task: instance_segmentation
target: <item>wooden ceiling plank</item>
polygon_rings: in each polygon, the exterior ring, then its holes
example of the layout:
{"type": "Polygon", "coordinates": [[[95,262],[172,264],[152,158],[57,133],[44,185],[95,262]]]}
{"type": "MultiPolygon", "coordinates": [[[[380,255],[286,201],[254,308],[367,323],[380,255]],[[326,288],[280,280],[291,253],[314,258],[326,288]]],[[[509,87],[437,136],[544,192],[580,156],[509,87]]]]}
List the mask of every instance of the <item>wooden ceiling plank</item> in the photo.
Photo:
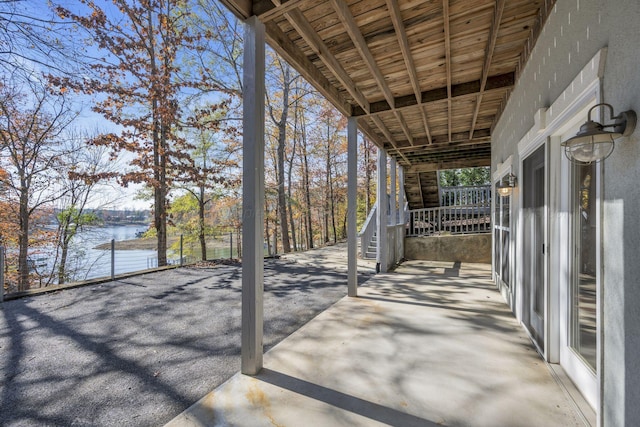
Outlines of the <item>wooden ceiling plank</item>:
{"type": "Polygon", "coordinates": [[[253,3],[253,13],[258,16],[259,20],[265,24],[288,11],[299,7],[308,0],[260,0],[253,3]]]}
{"type": "Polygon", "coordinates": [[[430,163],[417,164],[412,166],[407,172],[411,173],[434,172],[440,170],[453,169],[471,167],[482,167],[491,165],[491,161],[490,157],[486,159],[482,158],[481,159],[461,160],[445,161],[430,163]]]}
{"type": "Polygon", "coordinates": [[[474,141],[479,143],[490,141],[491,129],[477,129],[473,140],[469,139],[469,135],[468,131],[457,133],[452,133],[452,139],[449,141],[447,134],[440,136],[436,135],[432,136],[432,144],[430,144],[426,138],[414,138],[414,145],[412,146],[404,141],[395,140],[398,145],[398,150],[406,151],[407,150],[415,150],[423,148],[446,146],[446,144],[453,144],[463,142],[474,141]]]}
{"type": "Polygon", "coordinates": [[[384,149],[384,144],[382,140],[378,136],[373,129],[367,124],[365,120],[359,118],[358,122],[358,126],[362,133],[370,140],[375,144],[378,149],[384,149]]]}
{"type": "Polygon", "coordinates": [[[417,103],[421,103],[421,90],[412,54],[408,43],[408,39],[398,3],[396,0],[387,0],[386,3],[389,10],[391,19],[396,33],[396,37],[398,41],[409,77],[415,94],[417,103]]]}
{"type": "Polygon", "coordinates": [[[420,173],[417,173],[418,188],[420,189],[420,196],[421,206],[424,206],[424,198],[422,188],[423,188],[422,185],[420,175],[420,173]]]}
{"type": "Polygon", "coordinates": [[[222,4],[226,6],[233,14],[242,20],[249,18],[252,14],[252,0],[221,0],[222,4]]]}
{"type": "Polygon", "coordinates": [[[452,127],[452,85],[451,58],[451,40],[449,20],[450,20],[449,7],[449,0],[443,0],[443,9],[444,31],[445,55],[445,60],[447,83],[447,96],[448,118],[448,129],[449,139],[451,139],[452,127]]]}
{"type": "Polygon", "coordinates": [[[484,144],[490,145],[491,139],[490,137],[485,137],[468,140],[463,140],[445,143],[438,144],[424,145],[419,145],[400,147],[394,150],[400,151],[414,150],[422,150],[427,153],[439,150],[453,147],[462,148],[469,146],[474,146],[484,144]]]}
{"type": "MultiPolygon", "coordinates": [[[[385,150],[384,146],[384,142],[380,139],[372,127],[361,117],[358,121],[358,126],[361,132],[367,137],[380,149],[385,150]]],[[[410,167],[411,163],[407,160],[404,164],[405,167],[410,167]]]]}
{"type": "Polygon", "coordinates": [[[423,123],[423,125],[425,129],[427,139],[430,145],[431,143],[432,145],[432,140],[430,130],[428,123],[425,107],[421,106],[420,108],[420,112],[423,123]]]}
{"type": "Polygon", "coordinates": [[[368,101],[357,87],[353,81],[328,48],[324,42],[306,19],[299,9],[295,8],[284,14],[289,22],[303,38],[342,84],[364,111],[369,112],[370,108],[368,101]]]}
{"type": "MultiPolygon", "coordinates": [[[[371,118],[376,125],[383,134],[390,144],[396,149],[399,148],[397,144],[394,137],[379,117],[375,116],[371,116],[371,118]]],[[[403,153],[398,153],[405,161],[409,166],[411,163],[403,153]]]]}
{"type": "Polygon", "coordinates": [[[394,109],[394,97],[368,46],[366,41],[359,28],[347,4],[342,0],[330,0],[330,1],[340,20],[344,26],[356,49],[364,61],[375,80],[380,91],[382,92],[390,107],[394,109]]]}
{"type": "MultiPolygon", "coordinates": [[[[414,95],[409,95],[396,97],[395,102],[395,109],[400,110],[417,106],[426,106],[435,102],[443,101],[447,100],[448,96],[447,88],[444,87],[422,92],[421,97],[423,102],[416,104],[414,95]]],[[[493,76],[488,78],[485,86],[484,94],[503,92],[512,88],[515,81],[515,73],[508,73],[503,75],[493,76]]],[[[480,80],[453,85],[451,89],[451,96],[452,100],[469,96],[476,97],[479,92],[481,84],[480,80]]],[[[377,114],[390,112],[387,102],[374,102],[370,104],[370,114],[377,114]]],[[[356,108],[353,115],[360,116],[365,114],[362,109],[356,108]]]]}
{"type": "MultiPolygon", "coordinates": [[[[398,3],[394,0],[387,0],[386,2],[395,31],[412,87],[413,87],[416,103],[420,104],[422,101],[422,93],[419,82],[413,57],[408,42],[406,31],[398,3]]],[[[423,123],[424,129],[428,139],[431,140],[430,131],[426,114],[423,108],[420,108],[421,116],[423,123]]],[[[413,140],[408,135],[408,139],[413,146],[413,140]]],[[[403,128],[405,131],[406,123],[403,128]]],[[[404,123],[401,120],[401,125],[404,123]]],[[[395,100],[394,105],[395,108],[395,100]]]]}
{"type": "Polygon", "coordinates": [[[343,114],[351,117],[353,108],[338,91],[307,57],[298,49],[280,29],[276,24],[271,22],[265,25],[267,41],[287,62],[294,66],[301,75],[309,82],[339,110],[343,114]]]}
{"type": "Polygon", "coordinates": [[[397,110],[394,110],[394,114],[399,123],[402,130],[410,144],[413,145],[414,143],[414,139],[408,126],[401,112],[397,110]]]}
{"type": "Polygon", "coordinates": [[[499,29],[505,5],[505,0],[497,0],[491,25],[489,37],[487,43],[482,71],[480,92],[477,96],[475,108],[473,115],[470,131],[470,137],[473,138],[478,115],[480,111],[480,106],[482,102],[483,94],[486,84],[490,67],[495,49],[499,29]]]}

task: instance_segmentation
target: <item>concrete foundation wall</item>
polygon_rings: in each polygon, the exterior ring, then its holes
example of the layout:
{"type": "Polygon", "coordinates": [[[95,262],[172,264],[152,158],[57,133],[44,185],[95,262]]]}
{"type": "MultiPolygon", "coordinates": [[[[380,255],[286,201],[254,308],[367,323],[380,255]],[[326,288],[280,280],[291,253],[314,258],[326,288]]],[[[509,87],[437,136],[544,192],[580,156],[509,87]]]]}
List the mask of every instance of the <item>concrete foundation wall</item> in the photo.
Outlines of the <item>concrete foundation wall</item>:
{"type": "Polygon", "coordinates": [[[435,236],[409,237],[405,238],[405,258],[416,260],[445,261],[458,262],[487,263],[491,263],[491,246],[492,238],[491,234],[477,234],[473,235],[453,235],[435,236]]]}

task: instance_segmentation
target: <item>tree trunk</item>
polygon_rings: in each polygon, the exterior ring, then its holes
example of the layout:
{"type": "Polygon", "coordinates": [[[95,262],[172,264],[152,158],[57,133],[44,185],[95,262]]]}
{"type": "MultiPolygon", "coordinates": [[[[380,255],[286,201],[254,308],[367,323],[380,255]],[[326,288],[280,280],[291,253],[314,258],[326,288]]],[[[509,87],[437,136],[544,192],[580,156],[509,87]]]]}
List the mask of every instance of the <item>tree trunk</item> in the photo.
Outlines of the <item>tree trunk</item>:
{"type": "Polygon", "coordinates": [[[238,228],[237,231],[236,243],[237,249],[237,255],[238,259],[241,259],[242,257],[242,241],[241,228],[238,228]]]}
{"type": "Polygon", "coordinates": [[[265,236],[267,244],[267,252],[268,256],[272,256],[272,249],[270,236],[269,223],[269,213],[268,204],[265,200],[265,236]]]}
{"type": "Polygon", "coordinates": [[[337,241],[337,229],[336,225],[335,204],[334,195],[333,184],[331,180],[330,187],[330,198],[331,218],[332,224],[333,238],[335,244],[337,241]]]}
{"type": "Polygon", "coordinates": [[[294,106],[294,121],[293,144],[290,158],[288,162],[287,181],[287,205],[291,230],[292,243],[294,252],[298,250],[298,246],[296,236],[296,229],[293,212],[292,203],[292,172],[297,145],[298,119],[298,103],[297,100],[294,106]]]}
{"type": "Polygon", "coordinates": [[[305,123],[303,118],[301,132],[303,156],[303,183],[305,198],[305,213],[306,221],[307,243],[307,247],[310,249],[314,248],[313,235],[313,230],[311,210],[311,205],[309,175],[309,170],[308,159],[305,123]]]}
{"type": "Polygon", "coordinates": [[[65,222],[62,229],[61,234],[60,240],[61,244],[61,255],[59,264],[58,269],[58,284],[62,284],[66,282],[68,273],[66,268],[66,264],[68,255],[68,250],[70,241],[68,228],[69,224],[65,222]]]}
{"type": "Polygon", "coordinates": [[[198,231],[201,250],[201,257],[202,261],[207,261],[207,249],[205,231],[205,208],[206,202],[204,198],[205,196],[205,189],[203,185],[200,188],[200,198],[198,199],[199,209],[199,227],[198,231]]]}
{"type": "Polygon", "coordinates": [[[289,66],[284,66],[283,85],[283,97],[282,101],[283,105],[282,114],[278,123],[277,169],[278,214],[279,212],[280,225],[282,237],[283,250],[286,254],[291,251],[289,238],[285,184],[285,156],[286,128],[289,104],[290,71],[289,66]]]}
{"type": "Polygon", "coordinates": [[[28,258],[29,236],[29,224],[28,195],[28,189],[25,182],[23,182],[20,189],[19,223],[19,235],[18,242],[19,246],[18,263],[19,278],[18,287],[19,291],[27,290],[29,287],[29,263],[28,258]]]}
{"type": "MultiPolygon", "coordinates": [[[[166,223],[166,197],[167,193],[166,172],[166,151],[167,147],[166,134],[166,127],[163,122],[160,107],[162,100],[158,99],[158,94],[163,92],[156,85],[162,84],[156,81],[153,85],[153,90],[151,94],[151,100],[153,127],[153,151],[154,193],[154,226],[156,230],[157,238],[157,263],[159,267],[167,264],[166,252],[167,246],[166,223]]],[[[155,52],[153,48],[155,43],[149,43],[150,49],[150,60],[151,74],[159,78],[160,76],[157,68],[155,52]]],[[[154,34],[154,30],[152,14],[152,10],[148,9],[148,18],[149,31],[150,37],[154,34]]]]}
{"type": "Polygon", "coordinates": [[[333,204],[332,196],[332,186],[331,182],[332,180],[331,173],[330,130],[330,124],[327,120],[327,131],[326,162],[325,164],[326,172],[325,205],[324,217],[325,233],[325,238],[324,242],[327,243],[329,242],[329,213],[332,209],[331,205],[333,204]]]}

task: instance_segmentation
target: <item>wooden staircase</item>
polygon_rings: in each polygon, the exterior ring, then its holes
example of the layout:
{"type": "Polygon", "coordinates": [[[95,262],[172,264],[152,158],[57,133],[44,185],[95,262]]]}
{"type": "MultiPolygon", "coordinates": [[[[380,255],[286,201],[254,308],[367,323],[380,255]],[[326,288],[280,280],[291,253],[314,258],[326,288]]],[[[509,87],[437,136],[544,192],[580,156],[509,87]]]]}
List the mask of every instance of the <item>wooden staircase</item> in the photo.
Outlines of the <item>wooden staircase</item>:
{"type": "Polygon", "coordinates": [[[438,207],[440,206],[438,180],[438,172],[434,171],[426,172],[413,172],[409,169],[405,174],[405,192],[409,205],[409,209],[420,209],[438,207]]]}
{"type": "Polygon", "coordinates": [[[364,257],[364,258],[369,259],[376,259],[377,251],[377,233],[374,233],[366,249],[366,251],[363,251],[364,257]]]}

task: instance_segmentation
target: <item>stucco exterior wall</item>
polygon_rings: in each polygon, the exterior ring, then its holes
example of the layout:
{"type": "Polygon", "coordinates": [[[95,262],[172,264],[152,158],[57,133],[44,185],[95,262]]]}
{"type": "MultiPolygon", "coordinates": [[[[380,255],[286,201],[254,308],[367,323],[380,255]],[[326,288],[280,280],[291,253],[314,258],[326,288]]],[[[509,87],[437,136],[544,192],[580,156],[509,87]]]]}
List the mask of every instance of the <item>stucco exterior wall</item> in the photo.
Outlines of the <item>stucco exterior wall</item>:
{"type": "MultiPolygon", "coordinates": [[[[534,115],[538,109],[547,107],[556,100],[593,56],[604,47],[608,47],[602,87],[603,100],[613,105],[616,112],[632,109],[640,113],[640,0],[558,0],[538,40],[531,57],[521,75],[501,117],[493,132],[492,151],[492,171],[496,170],[497,165],[513,155],[514,172],[520,177],[517,143],[534,124],[534,115]]],[[[603,190],[604,200],[602,221],[603,303],[602,321],[604,337],[601,422],[606,426],[623,426],[640,425],[640,299],[640,156],[640,130],[636,129],[631,137],[618,140],[613,154],[605,161],[603,190]]],[[[559,150],[549,150],[557,154],[559,150]]]]}
{"type": "Polygon", "coordinates": [[[491,234],[476,234],[474,235],[449,235],[437,236],[409,237],[405,238],[405,255],[406,259],[422,260],[456,262],[483,263],[491,263],[491,234]]]}

